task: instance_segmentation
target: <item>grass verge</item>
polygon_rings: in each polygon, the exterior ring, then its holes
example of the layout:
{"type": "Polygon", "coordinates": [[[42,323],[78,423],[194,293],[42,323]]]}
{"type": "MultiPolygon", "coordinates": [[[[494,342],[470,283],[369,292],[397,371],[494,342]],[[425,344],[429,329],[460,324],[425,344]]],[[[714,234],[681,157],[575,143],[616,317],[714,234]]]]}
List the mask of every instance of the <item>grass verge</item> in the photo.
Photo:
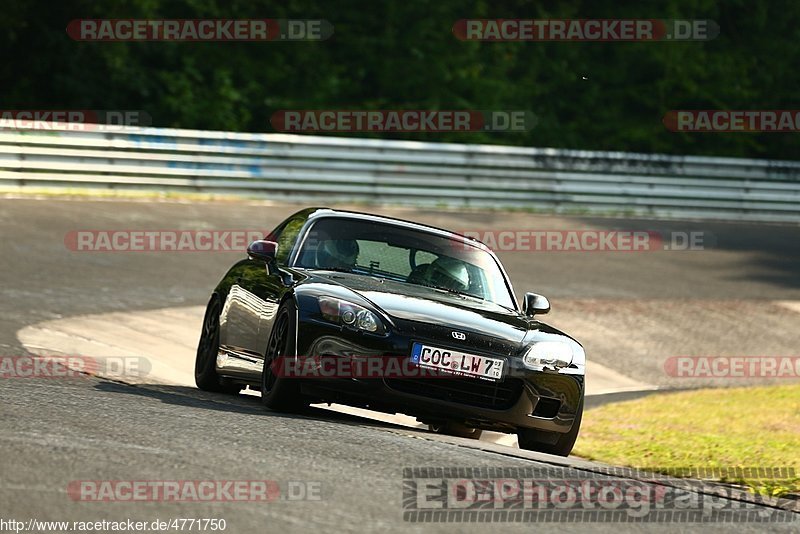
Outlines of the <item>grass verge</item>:
{"type": "Polygon", "coordinates": [[[655,395],[632,401],[609,404],[586,412],[574,451],[577,456],[616,465],[645,469],[672,475],[681,469],[701,469],[710,474],[716,469],[742,468],[740,477],[707,477],[716,481],[745,485],[758,494],[777,497],[789,493],[800,493],[800,383],[791,385],[701,390],[655,395]],[[751,468],[786,468],[790,476],[774,478],[746,472],[751,468]]]}

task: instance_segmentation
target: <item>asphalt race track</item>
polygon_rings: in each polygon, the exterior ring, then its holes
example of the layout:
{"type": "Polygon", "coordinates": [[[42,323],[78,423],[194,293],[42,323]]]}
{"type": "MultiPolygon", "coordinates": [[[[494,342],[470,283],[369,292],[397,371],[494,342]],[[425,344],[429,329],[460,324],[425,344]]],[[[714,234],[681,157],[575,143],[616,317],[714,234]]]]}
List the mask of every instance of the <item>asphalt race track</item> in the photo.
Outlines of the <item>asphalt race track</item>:
{"type": "MultiPolygon", "coordinates": [[[[578,479],[599,468],[594,464],[524,451],[489,442],[442,437],[399,424],[316,408],[299,417],[263,411],[255,395],[231,397],[202,392],[179,381],[144,380],[135,385],[82,375],[67,379],[0,379],[0,420],[3,424],[0,464],[0,500],[4,518],[82,521],[133,519],[147,521],[181,518],[225,518],[228,532],[323,531],[412,531],[483,532],[487,524],[404,521],[409,483],[405,468],[438,467],[528,468],[554,466],[564,478],[578,479]],[[87,502],[75,500],[70,483],[85,480],[274,480],[281,495],[272,502],[87,502]]],[[[459,230],[639,230],[655,232],[703,232],[706,249],[629,252],[499,251],[519,295],[529,289],[549,296],[554,308],[547,321],[583,340],[589,358],[622,384],[615,395],[658,394],[651,390],[750,384],[759,380],[680,379],[668,375],[663,365],[669,357],[684,355],[796,355],[800,316],[800,228],[795,226],[543,216],[520,213],[417,211],[405,209],[364,208],[371,211],[459,230]]],[[[269,229],[300,206],[278,206],[261,203],[34,199],[0,199],[2,298],[0,302],[0,354],[6,357],[73,350],[41,327],[94,317],[141,317],[141,313],[166,313],[203,305],[211,288],[242,252],[75,252],[65,247],[65,235],[74,230],[148,230],[269,229]],[[27,335],[38,328],[39,339],[27,335]]],[[[599,522],[568,527],[599,532],[688,530],[727,531],[732,525],[719,522],[671,524],[599,522]]],[[[769,524],[737,521],[736,531],[797,531],[796,514],[765,506],[757,508],[776,521],[769,524]]],[[[530,524],[511,522],[488,526],[511,531],[563,531],[566,525],[553,522],[530,524]]],[[[192,325],[180,320],[164,325],[160,343],[175,329],[175,339],[191,337],[192,325]]],[[[72,333],[84,343],[100,343],[102,332],[72,333]]],[[[130,341],[132,352],[148,344],[141,336],[130,341]]],[[[162,356],[183,360],[182,352],[162,356]]],[[[707,490],[691,489],[694,495],[706,495],[707,490]]]]}

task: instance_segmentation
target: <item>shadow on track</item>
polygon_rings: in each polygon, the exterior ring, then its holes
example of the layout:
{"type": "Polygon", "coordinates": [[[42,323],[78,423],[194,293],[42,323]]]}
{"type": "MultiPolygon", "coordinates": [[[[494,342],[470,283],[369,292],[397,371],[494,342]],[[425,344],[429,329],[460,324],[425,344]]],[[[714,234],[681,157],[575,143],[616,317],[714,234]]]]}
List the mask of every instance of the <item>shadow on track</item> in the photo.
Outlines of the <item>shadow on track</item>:
{"type": "Polygon", "coordinates": [[[403,426],[311,406],[299,413],[285,413],[269,410],[261,405],[259,397],[241,394],[233,395],[207,392],[192,387],[155,384],[147,384],[131,385],[108,381],[98,378],[100,382],[94,388],[108,393],[117,393],[147,397],[169,404],[226,412],[293,419],[310,419],[334,422],[358,426],[369,426],[390,429],[407,429],[403,426]]]}

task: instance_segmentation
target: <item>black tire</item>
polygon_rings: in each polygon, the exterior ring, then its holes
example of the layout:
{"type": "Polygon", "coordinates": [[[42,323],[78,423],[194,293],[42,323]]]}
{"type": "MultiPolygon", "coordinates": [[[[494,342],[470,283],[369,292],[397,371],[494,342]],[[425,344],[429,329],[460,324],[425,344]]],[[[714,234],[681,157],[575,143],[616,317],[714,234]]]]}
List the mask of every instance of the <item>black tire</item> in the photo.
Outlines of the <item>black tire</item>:
{"type": "Polygon", "coordinates": [[[295,377],[288,378],[279,376],[275,373],[272,365],[276,358],[293,356],[295,352],[296,338],[296,306],[292,300],[287,300],[278,310],[265,354],[265,359],[262,372],[261,387],[262,404],[269,409],[278,411],[291,412],[301,411],[308,406],[309,400],[300,393],[300,379],[295,377]]]}
{"type": "Polygon", "coordinates": [[[436,433],[458,437],[479,440],[482,434],[482,430],[470,427],[460,423],[448,422],[446,423],[437,423],[428,425],[429,430],[436,433]]]}
{"type": "Polygon", "coordinates": [[[533,429],[518,429],[518,435],[519,448],[524,449],[567,457],[571,452],[579,433],[582,419],[583,407],[583,398],[581,398],[572,428],[567,433],[561,434],[557,434],[557,439],[553,442],[554,433],[544,432],[533,429]]]}
{"type": "Polygon", "coordinates": [[[216,371],[216,361],[219,348],[219,336],[221,304],[218,295],[214,294],[211,298],[207,306],[203,322],[201,334],[197,349],[194,374],[197,387],[205,391],[235,394],[241,392],[242,386],[222,383],[216,371]]]}

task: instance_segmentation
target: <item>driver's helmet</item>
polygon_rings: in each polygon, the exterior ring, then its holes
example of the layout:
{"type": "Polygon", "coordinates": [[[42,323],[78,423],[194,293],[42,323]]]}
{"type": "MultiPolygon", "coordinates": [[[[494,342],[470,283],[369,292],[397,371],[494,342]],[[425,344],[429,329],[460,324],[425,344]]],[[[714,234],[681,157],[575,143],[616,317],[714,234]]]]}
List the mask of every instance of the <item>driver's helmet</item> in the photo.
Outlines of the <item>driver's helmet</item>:
{"type": "Polygon", "coordinates": [[[429,276],[432,284],[449,289],[460,291],[467,291],[469,287],[469,275],[465,264],[461,261],[453,258],[445,257],[441,257],[432,262],[429,276]]]}
{"type": "Polygon", "coordinates": [[[358,243],[354,240],[324,240],[319,243],[317,251],[317,265],[321,268],[336,268],[351,269],[355,266],[359,251],[358,243]]]}

